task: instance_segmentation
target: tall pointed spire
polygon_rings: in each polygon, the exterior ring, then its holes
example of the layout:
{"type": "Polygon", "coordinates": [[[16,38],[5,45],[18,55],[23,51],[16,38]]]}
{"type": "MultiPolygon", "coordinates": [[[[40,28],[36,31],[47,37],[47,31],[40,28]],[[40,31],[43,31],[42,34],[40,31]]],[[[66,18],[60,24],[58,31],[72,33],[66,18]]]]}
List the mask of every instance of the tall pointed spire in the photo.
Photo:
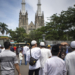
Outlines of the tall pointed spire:
{"type": "Polygon", "coordinates": [[[38,16],[39,16],[43,15],[41,13],[41,2],[42,1],[38,0],[37,9],[38,16]]]}
{"type": "Polygon", "coordinates": [[[25,0],[22,0],[22,10],[21,8],[22,15],[25,15],[25,0]]]}

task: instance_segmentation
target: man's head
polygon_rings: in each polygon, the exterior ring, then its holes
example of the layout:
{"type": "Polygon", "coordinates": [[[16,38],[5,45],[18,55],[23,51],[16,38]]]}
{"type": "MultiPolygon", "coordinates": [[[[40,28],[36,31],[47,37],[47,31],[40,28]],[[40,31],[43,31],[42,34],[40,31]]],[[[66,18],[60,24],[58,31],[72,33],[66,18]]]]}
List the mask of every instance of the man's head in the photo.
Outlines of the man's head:
{"type": "Polygon", "coordinates": [[[56,44],[60,47],[58,48],[61,49],[61,44],[56,44]]]}
{"type": "Polygon", "coordinates": [[[52,55],[57,56],[59,52],[59,46],[58,45],[54,45],[52,48],[52,55]]]}
{"type": "Polygon", "coordinates": [[[37,41],[33,40],[31,41],[31,45],[37,47],[37,41]]]}
{"type": "Polygon", "coordinates": [[[75,41],[73,41],[72,40],[71,45],[72,50],[75,50],[75,41]]]}
{"type": "Polygon", "coordinates": [[[46,47],[50,49],[52,47],[49,45],[46,47]]]}
{"type": "Polygon", "coordinates": [[[45,47],[45,43],[44,42],[40,42],[40,47],[42,47],[40,48],[45,47]]]}
{"type": "Polygon", "coordinates": [[[10,42],[6,41],[5,43],[4,41],[4,45],[5,49],[9,49],[11,45],[10,42]]]}

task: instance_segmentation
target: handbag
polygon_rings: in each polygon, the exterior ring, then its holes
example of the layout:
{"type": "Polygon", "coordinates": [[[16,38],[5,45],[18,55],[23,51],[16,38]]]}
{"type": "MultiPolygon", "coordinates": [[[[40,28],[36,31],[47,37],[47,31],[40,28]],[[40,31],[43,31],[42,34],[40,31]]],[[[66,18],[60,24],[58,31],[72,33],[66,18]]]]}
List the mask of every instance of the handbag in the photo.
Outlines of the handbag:
{"type": "Polygon", "coordinates": [[[38,59],[33,58],[31,54],[31,49],[30,52],[30,60],[29,64],[32,66],[34,66],[36,64],[37,60],[38,59]]]}

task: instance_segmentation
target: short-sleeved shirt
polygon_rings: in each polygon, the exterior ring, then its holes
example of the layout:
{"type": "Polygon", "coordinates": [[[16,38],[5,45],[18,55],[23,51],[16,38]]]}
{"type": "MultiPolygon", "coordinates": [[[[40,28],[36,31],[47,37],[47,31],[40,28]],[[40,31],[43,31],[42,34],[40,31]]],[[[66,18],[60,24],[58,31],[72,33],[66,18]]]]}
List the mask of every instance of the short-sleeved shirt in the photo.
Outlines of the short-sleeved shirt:
{"type": "MultiPolygon", "coordinates": [[[[35,65],[33,66],[29,65],[29,70],[32,70],[40,68],[41,66],[40,62],[41,52],[40,48],[36,47],[34,48],[32,48],[31,51],[31,56],[36,59],[37,59],[37,61],[35,65]]],[[[27,51],[26,56],[26,61],[28,61],[29,63],[30,59],[30,51],[31,50],[27,51]]]]}
{"type": "Polygon", "coordinates": [[[66,75],[66,71],[67,73],[65,63],[63,60],[56,56],[54,56],[48,59],[47,60],[45,64],[44,69],[45,75],[66,75]]]}
{"type": "Polygon", "coordinates": [[[29,47],[28,46],[24,46],[23,49],[23,54],[27,54],[26,53],[29,49],[29,47]]]}
{"type": "Polygon", "coordinates": [[[0,54],[0,60],[1,70],[3,71],[7,71],[14,70],[14,64],[18,63],[18,61],[15,53],[9,50],[6,50],[1,53],[0,54]]]}
{"type": "Polygon", "coordinates": [[[23,59],[23,55],[20,51],[19,56],[19,60],[22,60],[23,59]]]}
{"type": "Polygon", "coordinates": [[[42,48],[41,51],[41,58],[40,56],[41,67],[44,68],[45,63],[48,58],[52,56],[51,51],[50,49],[42,48]]]}

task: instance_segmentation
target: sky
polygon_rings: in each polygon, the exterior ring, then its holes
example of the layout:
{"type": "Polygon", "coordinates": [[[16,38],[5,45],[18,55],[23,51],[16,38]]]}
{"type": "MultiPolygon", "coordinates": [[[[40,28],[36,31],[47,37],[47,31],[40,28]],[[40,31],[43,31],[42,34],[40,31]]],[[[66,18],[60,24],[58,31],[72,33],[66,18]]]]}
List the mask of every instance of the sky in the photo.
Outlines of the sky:
{"type": "MultiPolygon", "coordinates": [[[[19,27],[19,13],[21,9],[21,4],[22,0],[0,0],[0,22],[7,24],[9,29],[15,30],[17,28],[15,27],[19,27]]],[[[74,3],[75,5],[75,0],[41,0],[41,9],[44,13],[44,19],[46,23],[48,21],[47,17],[49,17],[56,13],[59,14],[60,14],[63,9],[64,11],[68,9],[68,7],[73,7],[74,3]]],[[[29,22],[29,25],[32,20],[34,24],[35,22],[35,14],[37,10],[37,6],[38,0],[25,0],[26,3],[25,8],[25,9],[28,13],[28,24],[29,22]]]]}

